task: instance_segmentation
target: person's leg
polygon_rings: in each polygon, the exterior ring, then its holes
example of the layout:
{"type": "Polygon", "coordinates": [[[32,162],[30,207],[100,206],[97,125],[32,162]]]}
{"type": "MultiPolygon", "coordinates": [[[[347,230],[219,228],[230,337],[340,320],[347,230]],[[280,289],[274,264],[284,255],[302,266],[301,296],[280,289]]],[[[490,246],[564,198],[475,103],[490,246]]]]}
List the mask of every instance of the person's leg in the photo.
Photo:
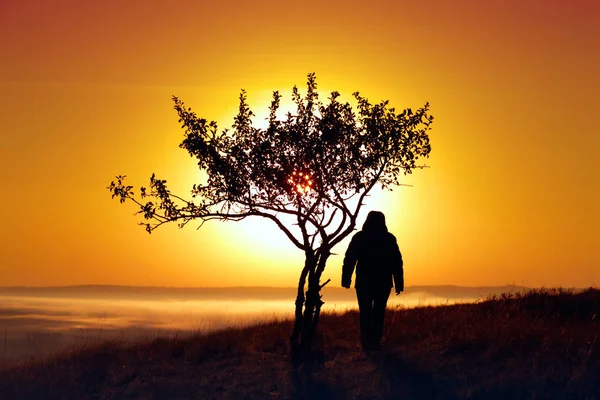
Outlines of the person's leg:
{"type": "Polygon", "coordinates": [[[372,340],[375,345],[379,345],[382,338],[384,326],[384,319],[387,302],[389,298],[390,293],[391,289],[383,289],[375,293],[373,305],[373,325],[372,340]]]}
{"type": "Polygon", "coordinates": [[[361,342],[364,346],[370,339],[372,335],[373,313],[372,314],[373,306],[373,302],[370,291],[365,289],[356,289],[357,298],[359,307],[360,323],[360,330],[361,342]]]}

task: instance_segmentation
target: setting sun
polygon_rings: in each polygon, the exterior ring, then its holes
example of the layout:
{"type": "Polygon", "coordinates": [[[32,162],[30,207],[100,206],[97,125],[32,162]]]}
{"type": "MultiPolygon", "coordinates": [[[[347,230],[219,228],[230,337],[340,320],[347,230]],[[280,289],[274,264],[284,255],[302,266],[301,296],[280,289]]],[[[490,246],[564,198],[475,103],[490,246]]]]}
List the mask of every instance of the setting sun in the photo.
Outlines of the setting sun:
{"type": "Polygon", "coordinates": [[[301,195],[306,194],[312,190],[312,181],[308,173],[297,172],[293,172],[292,176],[287,180],[293,188],[295,187],[296,192],[301,195]]]}

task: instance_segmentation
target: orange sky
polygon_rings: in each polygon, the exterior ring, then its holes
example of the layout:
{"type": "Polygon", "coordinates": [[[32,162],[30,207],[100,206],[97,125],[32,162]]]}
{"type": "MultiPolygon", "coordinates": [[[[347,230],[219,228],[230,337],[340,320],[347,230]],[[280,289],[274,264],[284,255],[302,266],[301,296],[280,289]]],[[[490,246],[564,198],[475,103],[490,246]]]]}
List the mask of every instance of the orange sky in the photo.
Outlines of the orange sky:
{"type": "MultiPolygon", "coordinates": [[[[116,174],[127,174],[131,183],[145,184],[152,171],[185,194],[198,175],[194,163],[178,145],[183,137],[170,96],[177,95],[202,116],[229,127],[236,112],[238,91],[245,88],[255,113],[265,115],[271,90],[280,90],[287,96],[293,84],[304,85],[307,73],[315,71],[321,90],[337,90],[347,96],[356,89],[373,101],[389,99],[395,107],[417,107],[429,100],[434,117],[430,169],[415,172],[404,181],[415,186],[373,197],[371,207],[383,210],[404,254],[406,285],[449,284],[474,285],[584,286],[600,284],[599,183],[600,3],[594,0],[496,1],[237,1],[161,1],[1,0],[0,5],[0,167],[3,172],[0,202],[0,285],[116,284],[186,286],[270,285],[295,286],[303,257],[276,229],[254,219],[243,223],[208,223],[202,229],[165,227],[148,236],[137,224],[133,206],[120,206],[105,188],[116,174]]],[[[331,258],[323,277],[339,285],[341,256],[331,258]]],[[[347,241],[334,250],[343,255],[347,241]]]]}

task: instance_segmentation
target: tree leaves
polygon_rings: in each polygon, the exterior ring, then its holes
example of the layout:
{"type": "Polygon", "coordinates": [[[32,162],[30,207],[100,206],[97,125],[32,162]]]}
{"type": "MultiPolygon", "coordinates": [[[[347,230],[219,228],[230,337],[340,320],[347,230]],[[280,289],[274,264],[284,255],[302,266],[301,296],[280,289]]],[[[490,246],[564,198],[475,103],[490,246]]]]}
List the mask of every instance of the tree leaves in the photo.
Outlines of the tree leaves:
{"type": "Polygon", "coordinates": [[[339,102],[339,92],[332,92],[325,103],[319,100],[315,73],[307,75],[306,94],[302,95],[295,85],[292,91],[292,99],[296,107],[295,113],[288,112],[284,119],[276,118],[282,96],[275,90],[269,110],[268,127],[262,130],[253,126],[254,114],[247,103],[247,93],[242,89],[239,98],[239,108],[231,129],[219,132],[216,122],[200,118],[177,97],[173,96],[174,106],[185,134],[180,144],[206,173],[206,182],[193,185],[191,194],[196,203],[174,195],[168,190],[166,181],[151,177],[149,188],[140,188],[140,198],[152,197],[156,201],[143,203],[135,199],[132,186],[124,186],[124,176],[117,176],[108,188],[122,203],[129,198],[137,204],[143,217],[151,222],[142,224],[149,232],[166,222],[177,221],[180,227],[195,219],[239,220],[253,215],[272,219],[295,245],[305,251],[312,251],[317,235],[321,245],[333,246],[353,230],[364,197],[378,182],[384,187],[397,186],[400,173],[407,174],[420,167],[418,160],[429,156],[431,148],[428,132],[433,121],[428,103],[416,110],[409,108],[399,113],[385,101],[374,104],[355,91],[356,109],[348,103],[339,102]],[[296,217],[299,236],[280,222],[279,215],[290,215],[296,217]],[[357,207],[351,210],[346,202],[354,196],[359,196],[357,207]],[[335,211],[342,217],[333,219],[335,211]]]}

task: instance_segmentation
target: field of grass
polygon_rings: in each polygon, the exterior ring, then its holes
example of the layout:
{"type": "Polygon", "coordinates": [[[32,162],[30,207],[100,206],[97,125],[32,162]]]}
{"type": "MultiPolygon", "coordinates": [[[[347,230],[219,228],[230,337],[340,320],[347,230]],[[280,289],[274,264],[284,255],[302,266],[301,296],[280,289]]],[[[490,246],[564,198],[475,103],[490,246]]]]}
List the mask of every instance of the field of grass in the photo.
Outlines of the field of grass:
{"type": "Polygon", "coordinates": [[[295,366],[291,362],[288,338],[293,324],[289,321],[275,321],[247,328],[233,329],[188,337],[159,338],[145,343],[127,344],[112,342],[63,353],[48,359],[0,368],[0,399],[243,399],[247,398],[268,399],[578,399],[600,399],[600,345],[597,341],[600,331],[600,290],[590,289],[577,293],[561,290],[540,290],[494,297],[472,304],[387,310],[384,351],[364,354],[358,344],[358,316],[356,311],[322,315],[318,335],[310,360],[295,366]]]}

